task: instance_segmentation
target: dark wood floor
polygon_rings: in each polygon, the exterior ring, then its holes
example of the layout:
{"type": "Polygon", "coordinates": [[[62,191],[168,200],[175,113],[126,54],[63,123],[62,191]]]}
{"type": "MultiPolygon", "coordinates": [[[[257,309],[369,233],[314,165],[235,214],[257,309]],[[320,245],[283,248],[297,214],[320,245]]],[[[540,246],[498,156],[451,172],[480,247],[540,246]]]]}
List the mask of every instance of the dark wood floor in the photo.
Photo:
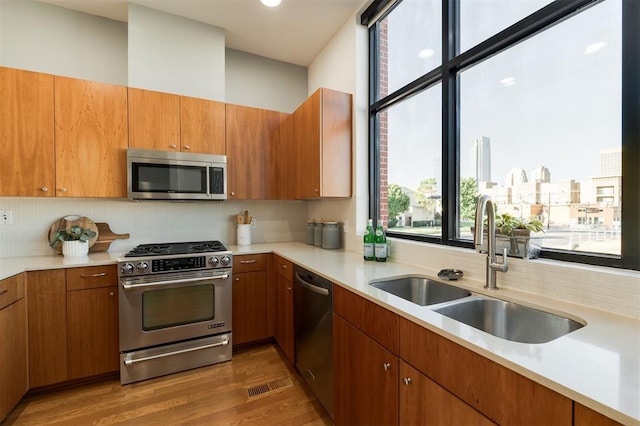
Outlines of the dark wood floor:
{"type": "Polygon", "coordinates": [[[25,398],[8,417],[3,424],[12,425],[106,425],[114,424],[141,425],[332,425],[331,420],[295,370],[281,355],[273,345],[269,344],[235,352],[232,361],[123,386],[115,379],[54,392],[25,398]],[[262,390],[273,389],[250,397],[248,390],[266,384],[275,384],[275,386],[262,386],[262,390]]]}

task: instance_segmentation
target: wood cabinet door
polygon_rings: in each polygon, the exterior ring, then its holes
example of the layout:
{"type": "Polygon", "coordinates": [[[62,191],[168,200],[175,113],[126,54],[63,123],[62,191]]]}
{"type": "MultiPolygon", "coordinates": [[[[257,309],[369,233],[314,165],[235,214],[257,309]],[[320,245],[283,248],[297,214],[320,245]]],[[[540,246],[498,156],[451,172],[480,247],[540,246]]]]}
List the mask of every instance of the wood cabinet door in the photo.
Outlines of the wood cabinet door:
{"type": "Polygon", "coordinates": [[[490,420],[455,396],[403,361],[400,361],[399,421],[401,425],[423,425],[446,426],[451,425],[486,426],[495,425],[490,420]]]}
{"type": "Polygon", "coordinates": [[[271,170],[269,170],[270,163],[269,158],[271,146],[278,143],[281,113],[267,110],[236,105],[226,104],[226,130],[228,194],[229,199],[272,199],[272,185],[270,181],[271,170]]]}
{"type": "Polygon", "coordinates": [[[133,88],[128,88],[129,136],[129,148],[154,149],[168,151],[180,151],[180,99],[178,95],[133,88]]]}
{"type": "Polygon", "coordinates": [[[234,345],[236,345],[266,339],[268,336],[267,323],[267,294],[266,271],[260,271],[254,272],[237,273],[233,275],[233,299],[232,306],[233,340],[234,345]]]}
{"type": "Polygon", "coordinates": [[[127,89],[122,86],[55,76],[55,111],[56,195],[64,197],[127,197],[126,150],[128,146],[127,89]]]}
{"type": "Polygon", "coordinates": [[[593,410],[581,404],[574,402],[574,426],[618,426],[622,424],[593,410]]]}
{"type": "Polygon", "coordinates": [[[67,322],[65,269],[58,270],[36,271],[27,273],[28,323],[29,373],[29,388],[35,388],[68,380],[67,365],[67,322]]]}
{"type": "Polygon", "coordinates": [[[352,95],[328,89],[320,89],[322,98],[322,109],[321,118],[322,122],[320,150],[320,196],[325,197],[351,197],[352,191],[352,95]]]}
{"type": "Polygon", "coordinates": [[[70,291],[66,293],[67,301],[66,317],[68,362],[69,380],[118,371],[119,367],[118,314],[118,305],[117,286],[91,289],[70,291]]]}
{"type": "Polygon", "coordinates": [[[27,343],[27,332],[26,303],[24,298],[0,310],[0,422],[13,409],[28,390],[27,343]]]}
{"type": "Polygon", "coordinates": [[[55,196],[54,107],[54,85],[53,76],[45,74],[0,67],[0,171],[0,196],[55,196]]]}
{"type": "Polygon", "coordinates": [[[333,314],[334,382],[334,418],[336,425],[398,425],[398,397],[399,361],[397,357],[350,324],[337,314],[333,314]]]}
{"type": "Polygon", "coordinates": [[[295,199],[295,173],[297,160],[295,155],[294,132],[294,116],[283,113],[281,121],[279,143],[272,145],[271,156],[271,164],[270,169],[274,171],[269,175],[273,185],[272,199],[291,200],[295,199]]]}
{"type": "Polygon", "coordinates": [[[293,319],[294,314],[293,297],[293,283],[280,274],[275,274],[276,284],[276,317],[275,338],[284,353],[291,363],[295,363],[295,334],[293,319]]]}
{"type": "Polygon", "coordinates": [[[294,190],[296,199],[315,198],[320,197],[320,155],[321,133],[320,127],[321,115],[321,92],[317,91],[309,98],[294,112],[293,128],[293,140],[294,148],[292,153],[295,164],[294,190]]]}
{"type": "Polygon", "coordinates": [[[181,150],[185,152],[226,155],[225,127],[225,103],[202,99],[180,96],[181,150]]]}

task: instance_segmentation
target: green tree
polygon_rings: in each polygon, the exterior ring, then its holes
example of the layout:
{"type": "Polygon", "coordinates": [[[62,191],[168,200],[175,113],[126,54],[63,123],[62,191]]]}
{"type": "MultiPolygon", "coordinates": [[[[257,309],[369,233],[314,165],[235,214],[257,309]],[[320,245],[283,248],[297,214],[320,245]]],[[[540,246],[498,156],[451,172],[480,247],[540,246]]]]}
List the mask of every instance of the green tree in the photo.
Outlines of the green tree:
{"type": "Polygon", "coordinates": [[[462,180],[460,184],[460,212],[461,220],[474,220],[477,201],[478,197],[477,184],[475,178],[469,177],[462,180]]]}
{"type": "Polygon", "coordinates": [[[435,209],[439,200],[433,199],[437,191],[437,183],[435,178],[429,178],[427,179],[423,179],[419,184],[416,194],[416,201],[419,206],[426,209],[428,211],[435,211],[435,209]]]}
{"type": "Polygon", "coordinates": [[[410,200],[408,196],[402,192],[402,190],[400,186],[396,184],[390,184],[388,188],[388,205],[389,223],[389,227],[393,227],[397,222],[397,218],[399,214],[404,212],[408,210],[410,204],[410,200]]]}

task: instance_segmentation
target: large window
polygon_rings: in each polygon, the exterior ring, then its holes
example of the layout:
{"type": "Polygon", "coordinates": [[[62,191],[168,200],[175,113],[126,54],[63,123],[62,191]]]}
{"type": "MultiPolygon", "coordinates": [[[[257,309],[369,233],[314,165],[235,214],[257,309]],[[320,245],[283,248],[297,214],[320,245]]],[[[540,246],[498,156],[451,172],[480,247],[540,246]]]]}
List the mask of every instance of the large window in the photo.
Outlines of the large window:
{"type": "MultiPolygon", "coordinates": [[[[640,184],[636,167],[626,166],[639,163],[640,139],[638,135],[638,51],[640,7],[635,0],[524,0],[520,1],[398,0],[370,25],[371,63],[370,119],[371,123],[371,217],[381,219],[389,235],[400,238],[471,247],[471,229],[477,196],[488,193],[497,205],[498,213],[541,222],[545,231],[542,256],[566,260],[640,269],[640,184]],[[627,190],[623,196],[623,179],[627,190]]],[[[377,10],[392,0],[377,0],[377,10]]]]}

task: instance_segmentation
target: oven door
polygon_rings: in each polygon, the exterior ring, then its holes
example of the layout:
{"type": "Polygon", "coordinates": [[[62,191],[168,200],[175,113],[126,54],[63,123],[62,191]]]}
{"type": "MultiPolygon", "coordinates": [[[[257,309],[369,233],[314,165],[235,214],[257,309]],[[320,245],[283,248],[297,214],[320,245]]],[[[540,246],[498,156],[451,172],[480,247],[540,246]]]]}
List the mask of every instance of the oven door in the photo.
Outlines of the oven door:
{"type": "Polygon", "coordinates": [[[231,331],[232,282],[230,269],[210,271],[187,271],[139,277],[120,278],[119,289],[119,317],[120,351],[123,352],[218,334],[231,331]]]}

